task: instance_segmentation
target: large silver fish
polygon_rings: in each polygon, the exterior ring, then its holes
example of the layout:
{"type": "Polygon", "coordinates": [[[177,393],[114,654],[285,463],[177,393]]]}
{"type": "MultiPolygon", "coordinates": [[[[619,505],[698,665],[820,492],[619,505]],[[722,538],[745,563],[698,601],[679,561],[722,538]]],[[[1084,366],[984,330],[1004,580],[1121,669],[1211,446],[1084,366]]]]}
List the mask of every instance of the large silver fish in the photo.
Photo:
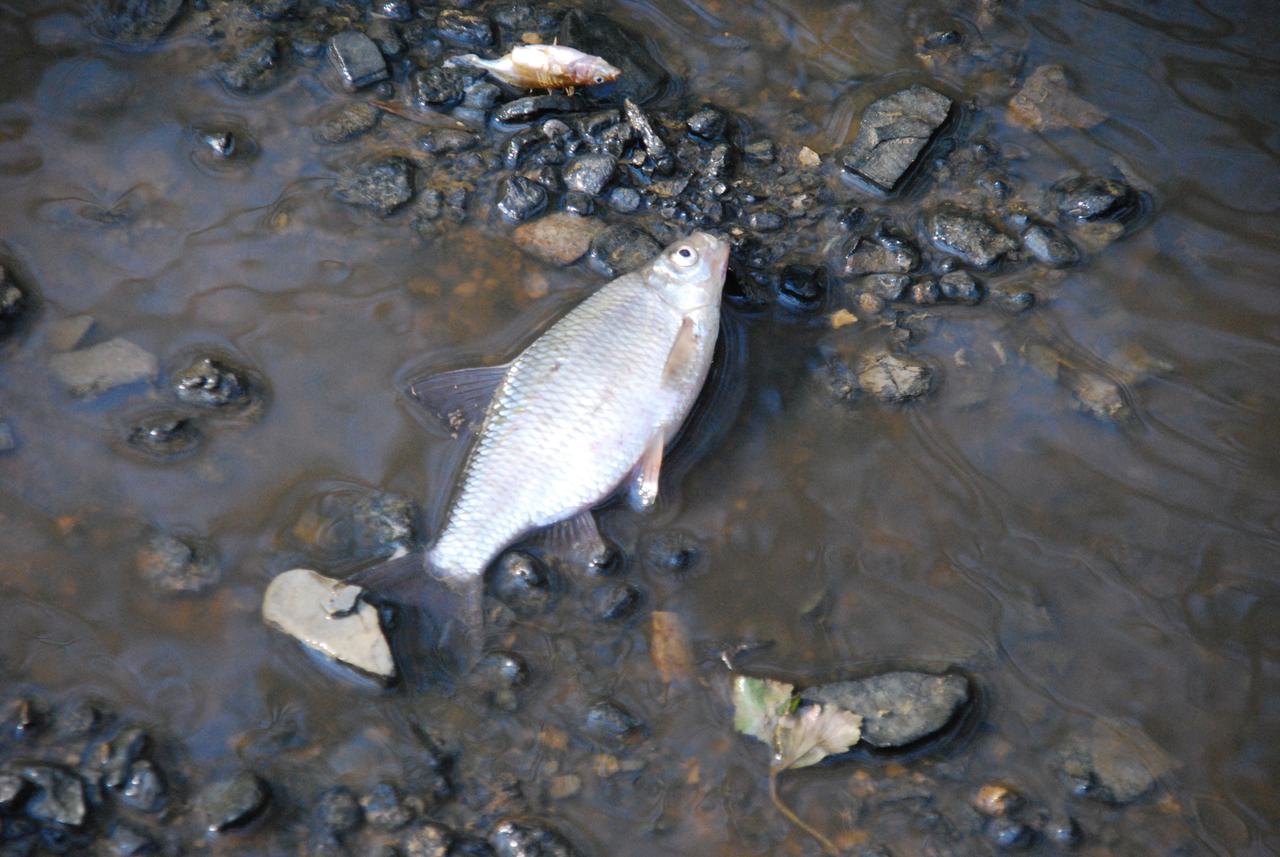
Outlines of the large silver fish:
{"type": "MultiPolygon", "coordinates": [[[[468,413],[484,413],[438,536],[425,552],[425,572],[453,592],[463,631],[475,636],[484,571],[503,550],[530,532],[564,522],[582,541],[599,540],[590,511],[625,485],[635,506],[648,507],[656,501],[664,450],[679,430],[707,378],[719,329],[719,310],[729,251],[726,241],[706,233],[697,232],[667,247],[642,268],[606,284],[545,331],[507,365],[445,373],[413,386],[411,393],[437,415],[465,423],[468,413]]],[[[376,585],[380,577],[377,567],[355,582],[376,585]]]]}

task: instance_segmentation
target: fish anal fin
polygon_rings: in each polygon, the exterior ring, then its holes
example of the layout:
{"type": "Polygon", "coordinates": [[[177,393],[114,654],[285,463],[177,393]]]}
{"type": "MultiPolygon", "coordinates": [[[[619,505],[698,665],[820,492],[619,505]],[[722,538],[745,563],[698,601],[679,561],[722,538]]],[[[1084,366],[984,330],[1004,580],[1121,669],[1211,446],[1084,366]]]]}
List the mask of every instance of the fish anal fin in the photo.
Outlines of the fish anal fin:
{"type": "Polygon", "coordinates": [[[662,378],[664,385],[675,386],[687,372],[697,353],[698,339],[694,320],[686,316],[683,320],[664,365],[662,378]]]}
{"type": "Polygon", "coordinates": [[[406,390],[407,395],[443,424],[454,437],[476,426],[482,421],[495,392],[507,373],[509,363],[496,366],[474,367],[450,371],[422,378],[410,384],[406,390]]]}
{"type": "Polygon", "coordinates": [[[588,509],[538,532],[534,538],[535,542],[548,554],[558,559],[571,563],[580,563],[590,568],[603,568],[612,560],[612,551],[601,535],[592,512],[588,509]]]}
{"type": "Polygon", "coordinates": [[[633,508],[640,510],[651,509],[657,501],[665,441],[665,431],[658,430],[648,442],[637,465],[630,487],[630,498],[633,508]]]}

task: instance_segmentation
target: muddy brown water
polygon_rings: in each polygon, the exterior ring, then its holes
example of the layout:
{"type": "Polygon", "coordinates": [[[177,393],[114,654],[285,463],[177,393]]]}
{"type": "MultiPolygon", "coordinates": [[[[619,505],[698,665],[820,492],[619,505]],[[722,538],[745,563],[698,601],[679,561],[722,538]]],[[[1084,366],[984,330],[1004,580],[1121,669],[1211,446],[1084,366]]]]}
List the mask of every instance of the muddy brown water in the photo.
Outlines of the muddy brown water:
{"type": "MultiPolygon", "coordinates": [[[[567,800],[532,802],[588,854],[809,854],[815,846],[767,807],[764,749],[732,733],[717,641],[771,640],[749,667],[812,681],[899,666],[964,669],[981,689],[978,720],[956,746],[908,759],[867,758],[786,778],[783,790],[804,817],[850,846],[881,841],[899,854],[942,853],[927,803],[953,823],[980,783],[1005,780],[1040,806],[1082,819],[1087,853],[1261,855],[1280,851],[1280,506],[1276,435],[1280,382],[1280,222],[1274,9],[1263,3],[1038,3],[951,12],[941,3],[624,2],[612,14],[647,31],[691,92],[742,113],[781,143],[831,152],[876,92],[931,75],[916,56],[915,37],[949,26],[984,34],[996,59],[967,77],[943,68],[934,78],[977,104],[985,134],[1016,159],[1019,177],[1046,185],[1073,172],[1122,170],[1154,200],[1146,225],[1071,272],[1031,314],[941,311],[918,347],[941,375],[933,395],[904,407],[831,404],[809,376],[825,326],[771,314],[743,317],[745,394],[736,418],[650,516],[608,511],[604,528],[625,550],[673,526],[694,534],[707,550],[699,572],[677,580],[627,562],[648,603],[684,619],[701,659],[699,680],[665,689],[647,654],[647,616],[618,628],[590,619],[586,586],[571,587],[552,614],[507,632],[504,641],[528,658],[534,679],[512,714],[430,688],[383,692],[333,677],[259,619],[264,584],[301,555],[290,531],[301,507],[335,485],[367,485],[417,498],[433,519],[452,442],[425,429],[395,392],[406,370],[505,354],[601,279],[583,269],[549,269],[515,251],[501,230],[469,224],[438,244],[327,198],[342,153],[313,142],[306,124],[335,97],[325,79],[304,69],[264,96],[232,97],[207,72],[201,39],[181,28],[152,51],[116,50],[91,36],[76,5],[17,1],[0,7],[0,240],[44,302],[38,323],[0,353],[0,408],[20,446],[0,460],[0,678],[6,694],[93,695],[173,739],[193,781],[248,763],[301,802],[327,784],[402,780],[416,750],[410,723],[425,723],[459,748],[463,772],[485,782],[510,773],[533,794],[554,774],[579,774],[584,790],[567,800]],[[86,402],[69,397],[50,374],[43,323],[75,312],[93,315],[100,340],[123,335],[158,355],[166,372],[195,347],[234,353],[268,378],[272,399],[260,422],[209,426],[202,451],[178,463],[152,463],[117,447],[129,417],[165,395],[133,389],[86,402]],[[1050,763],[1062,737],[1101,719],[1147,735],[1167,761],[1155,794],[1117,810],[1072,797],[1050,763]],[[148,527],[201,536],[216,547],[225,577],[212,596],[179,601],[156,598],[138,581],[133,554],[148,527]],[[1110,119],[1093,130],[1031,133],[1002,120],[1009,75],[1056,62],[1110,119]],[[1135,418],[1118,426],[1088,416],[1026,357],[1039,345],[1121,382],[1135,418]],[[601,696],[617,699],[648,725],[640,747],[600,749],[580,729],[585,706],[601,696]],[[257,156],[229,170],[193,156],[191,125],[229,119],[256,140],[257,156]],[[923,776],[930,796],[859,812],[860,800],[923,776]],[[592,767],[600,750],[646,760],[642,772],[604,779],[592,767]],[[1168,369],[1129,385],[1123,356],[1139,347],[1168,369]]],[[[267,824],[238,848],[263,849],[278,833],[267,824]]],[[[445,815],[465,827],[469,812],[456,806],[445,815]]],[[[990,848],[975,838],[955,854],[990,848]]]]}

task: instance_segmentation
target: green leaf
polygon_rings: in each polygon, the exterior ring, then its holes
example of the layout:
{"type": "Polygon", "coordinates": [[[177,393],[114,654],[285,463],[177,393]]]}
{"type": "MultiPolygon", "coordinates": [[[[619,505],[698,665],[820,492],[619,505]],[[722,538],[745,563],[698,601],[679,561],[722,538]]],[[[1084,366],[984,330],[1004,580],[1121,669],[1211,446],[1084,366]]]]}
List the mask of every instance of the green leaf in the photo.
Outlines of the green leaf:
{"type": "Polygon", "coordinates": [[[860,740],[862,720],[860,716],[831,705],[809,705],[797,712],[784,715],[778,719],[772,743],[775,752],[773,766],[777,770],[806,767],[815,764],[828,756],[845,752],[860,740]]]}
{"type": "Polygon", "coordinates": [[[735,729],[773,746],[780,719],[791,710],[793,685],[766,679],[736,676],[733,685],[734,723],[735,729]]]}

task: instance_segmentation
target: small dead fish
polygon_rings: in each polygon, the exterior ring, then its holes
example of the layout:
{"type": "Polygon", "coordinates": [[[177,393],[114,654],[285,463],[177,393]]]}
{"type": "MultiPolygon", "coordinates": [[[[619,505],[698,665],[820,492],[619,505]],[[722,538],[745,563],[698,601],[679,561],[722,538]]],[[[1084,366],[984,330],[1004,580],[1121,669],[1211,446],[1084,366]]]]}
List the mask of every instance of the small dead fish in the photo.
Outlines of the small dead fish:
{"type": "Polygon", "coordinates": [[[446,65],[469,65],[486,70],[495,77],[513,86],[530,89],[558,89],[596,85],[614,81],[622,71],[600,57],[584,53],[566,45],[516,45],[508,54],[496,60],[486,60],[474,54],[461,55],[448,60],[446,65]]]}
{"type": "Polygon", "coordinates": [[[480,599],[485,568],[506,548],[533,531],[555,525],[561,539],[577,545],[603,545],[590,510],[625,486],[635,507],[648,508],[656,502],[664,451],[685,421],[707,377],[719,329],[719,311],[729,252],[728,242],[706,233],[698,232],[667,247],[646,266],[607,283],[534,340],[509,365],[451,371],[414,384],[409,393],[435,416],[451,424],[480,423],[439,534],[424,556],[389,561],[348,579],[362,586],[387,589],[407,572],[446,591],[411,599],[439,615],[448,610],[474,655],[480,623],[480,599]]]}

